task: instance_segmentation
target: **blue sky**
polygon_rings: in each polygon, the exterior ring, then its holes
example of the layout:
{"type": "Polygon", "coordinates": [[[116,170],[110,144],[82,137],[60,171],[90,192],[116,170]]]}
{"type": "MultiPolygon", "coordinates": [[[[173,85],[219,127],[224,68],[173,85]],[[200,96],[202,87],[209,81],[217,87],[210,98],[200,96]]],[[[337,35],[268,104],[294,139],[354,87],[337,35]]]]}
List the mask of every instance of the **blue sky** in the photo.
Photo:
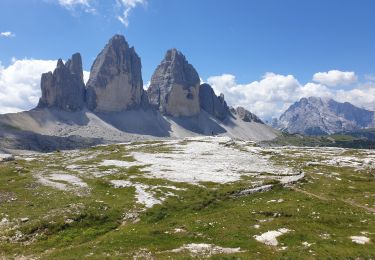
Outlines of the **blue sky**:
{"type": "MultiPolygon", "coordinates": [[[[4,69],[10,66],[17,60],[55,60],[59,58],[67,59],[73,53],[78,51],[82,54],[85,70],[89,71],[93,60],[111,36],[116,33],[124,34],[130,45],[134,46],[142,60],[143,70],[143,79],[146,84],[167,49],[174,47],[182,51],[197,70],[204,81],[215,83],[210,77],[228,75],[234,76],[235,85],[251,85],[254,81],[260,83],[265,79],[267,72],[285,76],[292,75],[302,87],[311,82],[315,73],[336,70],[343,72],[354,72],[356,79],[340,85],[340,91],[348,91],[366,84],[367,88],[375,72],[375,1],[370,0],[128,0],[0,0],[0,33],[11,32],[12,35],[0,37],[0,60],[4,69]],[[127,17],[127,27],[117,17],[124,17],[124,12],[128,7],[130,11],[127,17]]],[[[226,93],[226,88],[232,87],[227,85],[215,88],[228,95],[233,102],[237,101],[234,94],[226,93]]],[[[251,104],[243,104],[250,101],[243,98],[238,102],[256,110],[251,104]]],[[[323,83],[328,89],[333,87],[323,83]]],[[[336,98],[337,84],[334,90],[336,98]]],[[[285,100],[279,101],[286,104],[285,100]]]]}

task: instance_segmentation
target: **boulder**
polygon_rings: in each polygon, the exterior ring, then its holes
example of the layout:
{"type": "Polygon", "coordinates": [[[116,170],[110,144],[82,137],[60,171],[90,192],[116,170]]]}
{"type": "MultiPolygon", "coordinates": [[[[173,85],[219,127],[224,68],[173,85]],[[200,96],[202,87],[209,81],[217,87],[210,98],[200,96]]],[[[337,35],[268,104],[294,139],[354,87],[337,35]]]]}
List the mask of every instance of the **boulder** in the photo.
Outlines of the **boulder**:
{"type": "Polygon", "coordinates": [[[98,112],[117,112],[140,107],[147,105],[148,101],[146,93],[143,89],[143,84],[141,70],[141,60],[135,51],[134,47],[130,48],[123,35],[115,35],[110,40],[103,50],[99,54],[95,60],[91,68],[90,77],[87,84],[87,104],[89,109],[98,112]]]}
{"type": "Polygon", "coordinates": [[[14,156],[11,154],[4,154],[0,153],[0,162],[12,161],[15,160],[14,156]]]}
{"type": "Polygon", "coordinates": [[[167,50],[165,57],[155,71],[151,79],[151,83],[148,89],[148,95],[150,104],[160,110],[164,114],[176,117],[185,116],[194,116],[200,113],[199,94],[200,79],[198,74],[192,65],[188,63],[188,62],[183,54],[175,49],[167,50]]]}

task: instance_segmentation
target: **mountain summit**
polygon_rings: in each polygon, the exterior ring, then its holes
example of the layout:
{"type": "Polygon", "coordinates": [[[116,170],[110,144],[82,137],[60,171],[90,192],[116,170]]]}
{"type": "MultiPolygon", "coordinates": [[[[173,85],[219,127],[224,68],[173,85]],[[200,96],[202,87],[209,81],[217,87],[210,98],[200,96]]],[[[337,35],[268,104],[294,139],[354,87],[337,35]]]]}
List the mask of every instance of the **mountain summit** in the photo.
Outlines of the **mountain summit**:
{"type": "Polygon", "coordinates": [[[149,103],[159,109],[163,114],[175,116],[193,116],[199,114],[200,110],[199,97],[199,91],[200,79],[198,73],[191,64],[190,65],[183,54],[175,49],[172,49],[167,51],[164,58],[156,69],[151,79],[151,83],[148,89],[149,103]]]}
{"type": "Polygon", "coordinates": [[[85,85],[83,79],[83,73],[81,55],[76,53],[64,64],[61,59],[58,60],[56,69],[53,72],[43,73],[41,79],[41,86],[42,96],[39,101],[38,108],[54,108],[66,111],[74,111],[81,110],[85,105],[85,85]]]}
{"type": "Polygon", "coordinates": [[[276,124],[278,128],[291,133],[299,133],[309,135],[321,135],[330,134],[347,131],[351,131],[363,128],[374,127],[375,125],[375,112],[360,108],[357,107],[348,102],[342,103],[336,101],[332,99],[327,99],[316,97],[310,97],[308,98],[303,98],[289,107],[280,117],[276,124]]]}
{"type": "Polygon", "coordinates": [[[89,109],[99,112],[116,112],[126,110],[132,108],[137,108],[141,106],[142,100],[147,100],[146,95],[143,89],[143,83],[141,69],[141,60],[135,51],[134,47],[130,48],[123,35],[115,35],[110,40],[103,50],[99,54],[92,65],[89,80],[87,84],[87,104],[89,109]]]}

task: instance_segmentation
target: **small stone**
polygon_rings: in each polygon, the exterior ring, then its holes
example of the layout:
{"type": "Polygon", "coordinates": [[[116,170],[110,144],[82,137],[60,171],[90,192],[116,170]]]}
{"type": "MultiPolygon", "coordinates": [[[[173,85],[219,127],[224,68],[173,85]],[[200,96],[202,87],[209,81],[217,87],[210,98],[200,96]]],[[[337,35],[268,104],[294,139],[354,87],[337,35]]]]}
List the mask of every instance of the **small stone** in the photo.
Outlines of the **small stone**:
{"type": "Polygon", "coordinates": [[[21,218],[20,221],[23,222],[28,222],[29,220],[29,218],[25,217],[26,218],[21,218]]]}

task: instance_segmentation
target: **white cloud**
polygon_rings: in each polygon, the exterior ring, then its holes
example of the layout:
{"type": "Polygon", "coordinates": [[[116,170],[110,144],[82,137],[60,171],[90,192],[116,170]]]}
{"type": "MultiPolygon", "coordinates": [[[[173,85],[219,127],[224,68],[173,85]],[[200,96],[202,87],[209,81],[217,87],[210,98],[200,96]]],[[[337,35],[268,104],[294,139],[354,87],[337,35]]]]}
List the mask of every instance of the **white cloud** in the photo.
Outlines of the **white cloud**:
{"type": "Polygon", "coordinates": [[[143,87],[143,89],[147,90],[150,86],[151,85],[151,81],[148,81],[143,87]]]}
{"type": "Polygon", "coordinates": [[[280,114],[292,103],[298,98],[301,85],[295,77],[291,75],[284,76],[272,73],[266,73],[260,81],[256,81],[246,84],[237,84],[236,80],[234,75],[225,74],[208,78],[207,82],[214,88],[216,94],[223,93],[229,105],[238,106],[243,106],[263,118],[268,118],[280,114]]]}
{"type": "Polygon", "coordinates": [[[81,9],[88,13],[96,13],[96,10],[92,5],[93,0],[58,0],[59,5],[71,11],[75,11],[76,7],[83,8],[81,9]]]}
{"type": "Polygon", "coordinates": [[[357,77],[355,73],[353,72],[345,72],[337,70],[331,70],[327,72],[319,72],[314,74],[313,77],[313,81],[329,86],[345,85],[349,85],[356,82],[357,81],[357,77]]]}
{"type": "MultiPolygon", "coordinates": [[[[28,110],[36,106],[41,95],[40,84],[41,74],[55,69],[57,61],[53,60],[21,59],[23,60],[12,59],[12,63],[7,67],[2,66],[0,62],[0,114],[4,113],[17,112],[28,110]]],[[[87,81],[90,72],[84,71],[84,80],[87,81]]]]}
{"type": "Polygon", "coordinates": [[[279,117],[289,106],[303,97],[315,96],[320,97],[332,98],[342,102],[346,101],[352,103],[357,106],[371,109],[375,109],[375,83],[371,83],[363,84],[351,90],[337,89],[332,89],[323,84],[312,83],[302,84],[292,75],[282,75],[271,73],[266,73],[260,81],[256,81],[245,84],[238,84],[234,75],[226,74],[219,76],[208,77],[207,81],[213,88],[216,94],[223,93],[229,105],[236,106],[243,106],[264,119],[269,119],[273,117],[279,117]]]}
{"type": "MultiPolygon", "coordinates": [[[[146,6],[147,4],[147,0],[108,0],[111,1],[114,7],[114,12],[116,19],[122,23],[125,27],[129,27],[129,18],[132,11],[136,7],[141,5],[146,6]]],[[[109,10],[100,10],[99,5],[96,0],[54,0],[61,6],[72,12],[75,15],[77,11],[82,10],[88,13],[97,14],[101,12],[106,12],[109,10]]]]}
{"type": "Polygon", "coordinates": [[[373,82],[370,82],[363,84],[356,88],[349,90],[338,90],[336,93],[335,98],[337,101],[344,102],[349,102],[357,106],[375,111],[375,83],[373,82]]]}
{"type": "Polygon", "coordinates": [[[83,71],[83,80],[85,84],[86,84],[89,79],[90,73],[89,71],[83,71]]]}
{"type": "Polygon", "coordinates": [[[42,73],[52,70],[56,65],[56,61],[50,60],[41,60],[29,59],[17,60],[13,59],[12,64],[7,67],[0,66],[0,113],[17,112],[29,109],[36,105],[40,96],[40,78],[42,73]]]}
{"type": "Polygon", "coordinates": [[[7,32],[1,32],[0,35],[2,37],[10,38],[11,37],[15,37],[15,34],[9,31],[5,31],[7,32]]]}
{"type": "Polygon", "coordinates": [[[298,92],[298,96],[301,97],[305,97],[316,96],[328,98],[334,98],[332,91],[326,86],[321,84],[312,83],[308,83],[299,87],[298,92]]]}
{"type": "Polygon", "coordinates": [[[139,5],[146,5],[148,1],[144,0],[117,0],[118,5],[123,8],[122,15],[120,15],[117,17],[120,22],[126,27],[130,26],[129,25],[129,16],[132,10],[138,6],[139,5]]]}

